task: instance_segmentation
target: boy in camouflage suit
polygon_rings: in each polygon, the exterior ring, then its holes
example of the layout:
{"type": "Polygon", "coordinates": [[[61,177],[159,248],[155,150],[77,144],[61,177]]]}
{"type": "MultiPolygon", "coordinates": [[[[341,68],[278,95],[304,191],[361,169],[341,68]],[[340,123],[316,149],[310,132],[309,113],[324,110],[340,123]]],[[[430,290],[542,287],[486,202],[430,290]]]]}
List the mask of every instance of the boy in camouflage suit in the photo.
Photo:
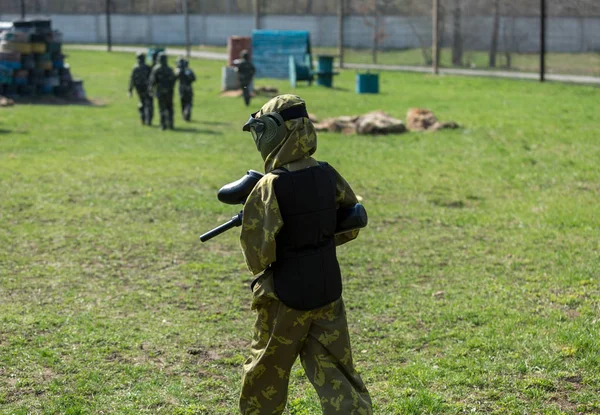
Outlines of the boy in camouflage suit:
{"type": "Polygon", "coordinates": [[[254,275],[252,309],[257,312],[250,357],[244,363],[240,407],[242,415],[281,415],[286,405],[290,371],[298,355],[310,381],[319,394],[323,415],[373,415],[370,396],[353,363],[344,303],[341,297],[341,277],[334,247],[357,238],[358,230],[334,235],[337,208],[354,206],[357,199],[350,186],[335,169],[312,158],[317,146],[316,132],[307,114],[304,101],[295,95],[282,95],[272,99],[250,118],[243,130],[251,132],[264,161],[265,175],[256,185],[244,205],[241,235],[241,245],[248,267],[254,275]],[[281,134],[275,136],[265,129],[265,116],[283,120],[281,134]]]}
{"type": "Polygon", "coordinates": [[[134,86],[139,98],[138,110],[140,115],[141,123],[147,125],[151,125],[153,116],[153,99],[148,90],[149,79],[151,71],[151,67],[145,63],[145,55],[141,52],[136,55],[137,63],[134,67],[131,73],[128,92],[131,98],[134,86]]]}
{"type": "Polygon", "coordinates": [[[239,82],[242,89],[244,101],[247,107],[249,106],[251,98],[250,90],[250,86],[254,75],[256,71],[255,67],[250,61],[249,56],[249,52],[246,50],[242,50],[240,53],[241,58],[234,60],[233,64],[238,75],[239,82]]]}
{"type": "Polygon", "coordinates": [[[193,89],[192,84],[196,79],[194,72],[188,67],[188,60],[179,57],[177,69],[175,75],[179,82],[179,91],[182,115],[185,121],[191,121],[191,112],[193,101],[193,89]]]}
{"type": "Polygon", "coordinates": [[[148,87],[149,94],[153,95],[156,94],[159,106],[160,120],[162,130],[173,129],[173,90],[176,79],[174,71],[167,64],[167,55],[161,52],[158,56],[159,64],[155,65],[151,72],[148,87]]]}

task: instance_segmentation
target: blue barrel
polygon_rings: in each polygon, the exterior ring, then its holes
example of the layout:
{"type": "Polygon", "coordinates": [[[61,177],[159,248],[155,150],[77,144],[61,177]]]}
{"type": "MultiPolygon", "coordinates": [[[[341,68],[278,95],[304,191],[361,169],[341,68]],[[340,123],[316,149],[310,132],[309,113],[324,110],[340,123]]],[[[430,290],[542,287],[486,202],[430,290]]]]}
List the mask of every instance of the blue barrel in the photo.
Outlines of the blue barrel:
{"type": "Polygon", "coordinates": [[[0,84],[4,84],[11,85],[13,84],[13,70],[0,64],[0,84]]]}
{"type": "Polygon", "coordinates": [[[374,74],[366,73],[364,74],[357,74],[356,79],[356,92],[360,94],[367,93],[371,93],[375,94],[379,93],[379,74],[374,74]]]}
{"type": "Polygon", "coordinates": [[[317,85],[319,85],[331,88],[333,83],[333,75],[336,75],[333,71],[333,63],[334,57],[325,55],[318,56],[317,77],[317,85]]]}
{"type": "Polygon", "coordinates": [[[318,58],[318,70],[322,72],[333,72],[333,62],[334,58],[333,56],[319,55],[318,58]]]}
{"type": "Polygon", "coordinates": [[[18,70],[22,68],[22,65],[20,61],[1,61],[0,59],[0,65],[13,70],[18,70]]]}

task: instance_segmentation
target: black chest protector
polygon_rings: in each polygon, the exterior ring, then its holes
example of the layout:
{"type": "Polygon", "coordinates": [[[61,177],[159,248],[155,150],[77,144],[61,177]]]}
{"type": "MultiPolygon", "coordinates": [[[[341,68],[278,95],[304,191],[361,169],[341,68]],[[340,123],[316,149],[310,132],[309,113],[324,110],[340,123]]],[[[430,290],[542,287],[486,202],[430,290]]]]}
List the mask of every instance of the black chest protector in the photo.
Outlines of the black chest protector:
{"type": "Polygon", "coordinates": [[[336,187],[334,170],[325,162],[316,166],[292,172],[282,169],[272,171],[279,176],[274,182],[274,188],[284,225],[276,237],[276,261],[271,265],[274,273],[275,292],[283,303],[292,308],[302,310],[312,310],[326,305],[340,298],[342,291],[341,273],[337,259],[334,237],[336,225],[336,187]]]}

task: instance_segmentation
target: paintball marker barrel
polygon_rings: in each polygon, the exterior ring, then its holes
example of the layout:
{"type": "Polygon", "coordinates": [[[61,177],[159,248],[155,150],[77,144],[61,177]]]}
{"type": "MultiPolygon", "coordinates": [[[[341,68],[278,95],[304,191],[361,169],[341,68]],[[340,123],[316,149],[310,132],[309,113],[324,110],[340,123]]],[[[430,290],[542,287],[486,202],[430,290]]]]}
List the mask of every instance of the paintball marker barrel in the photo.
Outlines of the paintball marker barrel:
{"type": "Polygon", "coordinates": [[[230,220],[215,228],[207,232],[200,236],[200,240],[203,242],[207,241],[234,227],[241,226],[242,222],[242,212],[240,212],[230,220]]]}

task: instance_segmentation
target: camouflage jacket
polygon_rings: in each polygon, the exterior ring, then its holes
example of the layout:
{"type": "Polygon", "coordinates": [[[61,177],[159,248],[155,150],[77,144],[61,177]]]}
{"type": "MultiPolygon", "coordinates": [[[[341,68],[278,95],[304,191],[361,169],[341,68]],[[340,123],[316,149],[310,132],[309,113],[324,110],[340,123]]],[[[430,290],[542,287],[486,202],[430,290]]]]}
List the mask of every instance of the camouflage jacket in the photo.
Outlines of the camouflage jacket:
{"type": "Polygon", "coordinates": [[[154,67],[151,72],[149,82],[148,89],[150,93],[153,93],[156,88],[156,96],[159,97],[172,94],[176,78],[174,71],[169,66],[157,64],[154,67]]]}
{"type": "Polygon", "coordinates": [[[192,83],[195,82],[196,78],[194,73],[191,69],[187,68],[183,69],[179,68],[175,71],[175,75],[179,83],[179,90],[180,94],[188,93],[189,94],[193,93],[192,83]]]}
{"type": "Polygon", "coordinates": [[[151,69],[149,65],[143,64],[139,65],[135,65],[131,73],[129,85],[129,92],[133,92],[132,91],[134,87],[139,94],[143,94],[147,93],[149,80],[151,69]]]}
{"type": "MultiPolygon", "coordinates": [[[[286,121],[287,133],[281,144],[276,147],[265,159],[265,175],[257,184],[246,200],[243,210],[243,220],[240,238],[242,248],[248,268],[254,275],[258,275],[276,260],[276,236],[284,224],[280,212],[274,189],[274,182],[279,177],[269,172],[280,167],[293,171],[318,165],[318,162],[310,156],[316,151],[317,141],[317,136],[311,121],[305,117],[286,121]]],[[[342,176],[336,171],[336,200],[338,207],[350,207],[357,203],[357,198],[350,186],[342,176]]],[[[359,230],[342,233],[335,236],[336,245],[340,245],[354,239],[358,236],[359,230]]],[[[281,110],[286,108],[263,108],[256,116],[275,110],[281,110]]]]}
{"type": "Polygon", "coordinates": [[[254,65],[250,62],[244,59],[236,59],[233,63],[235,67],[238,74],[238,78],[240,83],[242,87],[247,86],[251,83],[256,70],[254,65]]]}

